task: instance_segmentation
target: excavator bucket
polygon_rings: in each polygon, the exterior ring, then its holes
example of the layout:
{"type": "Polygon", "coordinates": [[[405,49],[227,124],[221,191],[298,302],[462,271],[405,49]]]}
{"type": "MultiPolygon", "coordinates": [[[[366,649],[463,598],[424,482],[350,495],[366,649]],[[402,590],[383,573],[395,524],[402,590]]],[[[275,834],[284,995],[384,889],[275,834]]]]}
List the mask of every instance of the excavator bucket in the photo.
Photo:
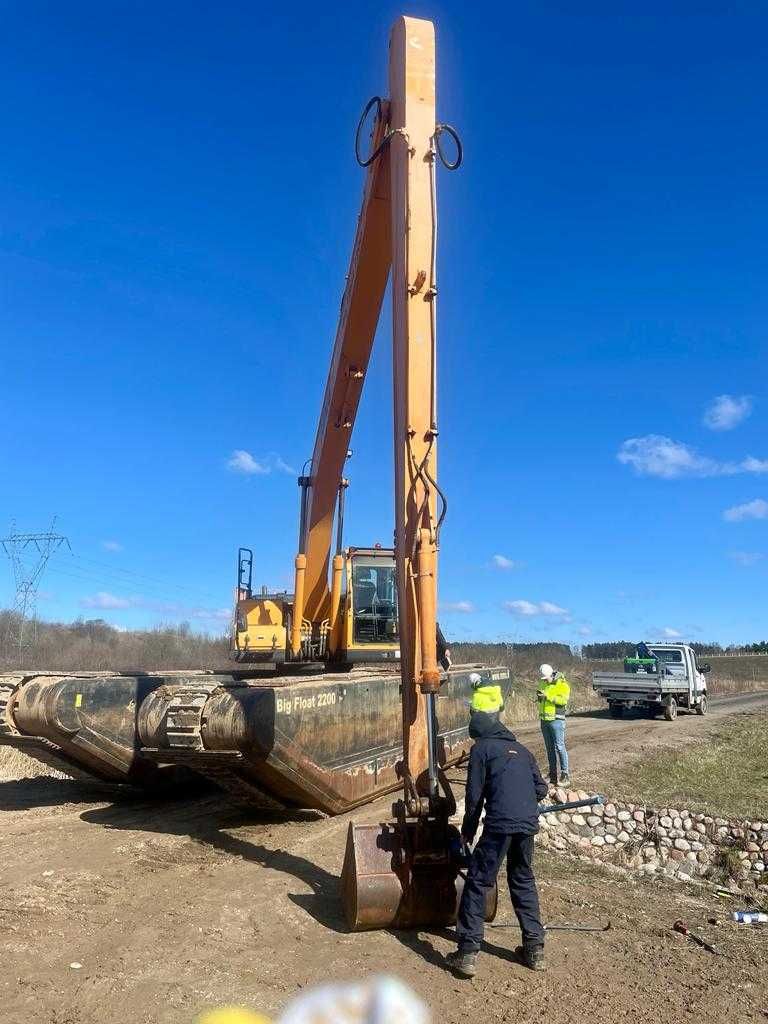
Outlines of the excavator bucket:
{"type": "MultiPolygon", "coordinates": [[[[342,901],[346,922],[352,932],[385,928],[407,929],[433,926],[440,927],[455,923],[464,880],[460,858],[461,840],[456,827],[439,820],[421,820],[373,825],[355,825],[350,822],[341,879],[342,901]]],[[[497,892],[495,885],[486,898],[486,920],[493,920],[496,912],[497,892]]]]}

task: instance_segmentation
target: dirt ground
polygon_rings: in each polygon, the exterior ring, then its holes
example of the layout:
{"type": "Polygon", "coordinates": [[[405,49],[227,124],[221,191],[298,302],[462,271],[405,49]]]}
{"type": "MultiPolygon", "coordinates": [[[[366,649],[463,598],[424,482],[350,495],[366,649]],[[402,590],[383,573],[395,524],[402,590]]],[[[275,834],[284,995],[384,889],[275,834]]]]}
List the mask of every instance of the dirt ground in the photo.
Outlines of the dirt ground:
{"type": "MultiPolygon", "coordinates": [[[[375,821],[387,817],[390,799],[333,820],[311,812],[267,820],[213,795],[177,802],[145,800],[105,787],[43,776],[0,783],[0,1022],[8,1024],[190,1024],[203,1007],[235,1002],[275,1014],[300,989],[333,978],[358,978],[371,973],[392,972],[414,988],[431,1007],[435,1022],[498,1021],[617,1022],[630,1015],[642,1021],[673,1022],[690,1013],[705,1022],[768,1021],[768,931],[730,924],[725,917],[738,903],[717,899],[709,890],[665,882],[632,882],[570,859],[539,855],[538,872],[544,915],[547,922],[613,922],[604,934],[553,933],[548,942],[548,972],[534,976],[515,961],[512,951],[519,940],[518,928],[489,929],[477,977],[469,983],[455,978],[441,967],[442,955],[453,947],[451,932],[346,934],[339,910],[337,886],[348,820],[375,821]],[[708,936],[725,955],[713,956],[670,929],[678,916],[708,936]]],[[[679,744],[702,737],[724,715],[768,706],[767,697],[751,696],[716,703],[707,718],[681,717],[673,724],[639,718],[616,722],[600,712],[572,717],[569,736],[577,786],[599,790],[600,767],[672,740],[679,744]]],[[[535,727],[517,733],[544,757],[535,727]]],[[[507,894],[502,895],[498,922],[513,919],[507,894]]]]}

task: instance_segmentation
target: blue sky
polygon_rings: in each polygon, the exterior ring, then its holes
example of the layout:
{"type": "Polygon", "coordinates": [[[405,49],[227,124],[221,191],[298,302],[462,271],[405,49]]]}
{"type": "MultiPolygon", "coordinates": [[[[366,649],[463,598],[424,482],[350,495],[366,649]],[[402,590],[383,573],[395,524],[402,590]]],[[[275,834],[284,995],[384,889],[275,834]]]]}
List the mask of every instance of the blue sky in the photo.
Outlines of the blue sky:
{"type": "MultiPolygon", "coordinates": [[[[460,173],[440,176],[440,471],[451,504],[441,550],[441,618],[451,637],[584,640],[663,633],[734,642],[763,638],[768,559],[768,400],[766,389],[768,194],[766,133],[768,14],[762,4],[619,3],[568,4],[413,3],[408,11],[438,22],[438,115],[459,127],[466,148],[460,173]]],[[[305,5],[41,2],[6,7],[0,66],[4,102],[0,242],[0,416],[0,525],[44,529],[55,513],[73,548],[54,557],[43,582],[40,613],[49,619],[99,615],[122,627],[190,618],[201,629],[221,630],[230,602],[237,545],[255,548],[258,581],[289,587],[297,520],[296,470],[310,454],[362,183],[351,147],[356,118],[368,96],[385,89],[387,37],[399,5],[305,5]]],[[[353,443],[347,540],[389,543],[392,530],[390,343],[386,308],[353,443]]],[[[12,596],[9,565],[0,574],[0,604],[12,596]]]]}

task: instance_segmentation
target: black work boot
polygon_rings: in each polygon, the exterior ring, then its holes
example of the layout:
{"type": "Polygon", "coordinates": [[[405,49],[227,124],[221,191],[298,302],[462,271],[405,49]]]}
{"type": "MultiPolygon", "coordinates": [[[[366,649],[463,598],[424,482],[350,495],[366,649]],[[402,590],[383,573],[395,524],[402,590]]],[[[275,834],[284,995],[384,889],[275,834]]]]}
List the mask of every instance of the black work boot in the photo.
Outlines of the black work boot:
{"type": "Polygon", "coordinates": [[[448,967],[461,977],[468,978],[473,978],[476,972],[477,960],[477,951],[463,951],[458,949],[446,955],[445,960],[448,967]]]}
{"type": "Polygon", "coordinates": [[[568,772],[563,772],[560,777],[560,785],[569,785],[571,780],[570,781],[570,776],[568,772]]]}
{"type": "Polygon", "coordinates": [[[524,965],[533,971],[545,971],[544,950],[543,946],[519,946],[515,951],[518,958],[524,965]]]}

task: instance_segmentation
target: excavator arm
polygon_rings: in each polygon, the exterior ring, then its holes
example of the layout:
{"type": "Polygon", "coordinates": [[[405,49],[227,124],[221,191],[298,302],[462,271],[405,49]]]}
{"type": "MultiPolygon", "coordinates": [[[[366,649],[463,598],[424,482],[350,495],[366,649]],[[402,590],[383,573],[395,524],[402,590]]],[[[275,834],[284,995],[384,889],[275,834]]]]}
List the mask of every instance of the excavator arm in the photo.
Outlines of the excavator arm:
{"type": "MultiPolygon", "coordinates": [[[[309,474],[299,479],[304,491],[295,579],[295,593],[291,645],[294,656],[300,651],[302,619],[315,623],[338,617],[338,584],[329,590],[328,581],[334,514],[346,457],[391,265],[392,274],[395,486],[395,538],[403,693],[404,765],[412,799],[426,786],[422,776],[431,762],[427,788],[436,796],[437,776],[431,742],[435,735],[434,700],[440,681],[436,650],[436,604],[438,524],[436,370],[436,209],[435,176],[436,146],[434,25],[428,21],[402,17],[394,25],[390,40],[388,102],[373,100],[369,107],[375,110],[370,149],[362,202],[309,474]]],[[[334,585],[340,580],[340,566],[334,566],[334,585]]]]}
{"type": "Polygon", "coordinates": [[[417,792],[423,791],[422,772],[430,766],[429,793],[437,796],[434,702],[440,679],[436,656],[437,548],[437,507],[436,310],[435,79],[435,46],[433,23],[405,17],[398,19],[391,33],[389,65],[391,142],[389,148],[391,183],[396,555],[400,620],[405,775],[417,792]]]}
{"type": "MultiPolygon", "coordinates": [[[[457,805],[441,771],[436,704],[440,681],[437,659],[437,557],[440,525],[446,504],[437,482],[436,310],[436,165],[441,131],[455,132],[435,122],[435,42],[432,22],[404,17],[397,19],[390,37],[389,78],[389,114],[385,145],[378,159],[389,161],[393,331],[395,487],[395,545],[400,626],[403,757],[400,767],[404,797],[393,806],[394,822],[381,825],[350,825],[342,875],[342,896],[346,918],[352,929],[449,923],[455,919],[460,884],[461,836],[449,820],[457,805]]],[[[488,897],[486,911],[491,917],[495,911],[495,889],[488,897]]],[[[460,163],[460,148],[452,165],[460,163]]]]}

